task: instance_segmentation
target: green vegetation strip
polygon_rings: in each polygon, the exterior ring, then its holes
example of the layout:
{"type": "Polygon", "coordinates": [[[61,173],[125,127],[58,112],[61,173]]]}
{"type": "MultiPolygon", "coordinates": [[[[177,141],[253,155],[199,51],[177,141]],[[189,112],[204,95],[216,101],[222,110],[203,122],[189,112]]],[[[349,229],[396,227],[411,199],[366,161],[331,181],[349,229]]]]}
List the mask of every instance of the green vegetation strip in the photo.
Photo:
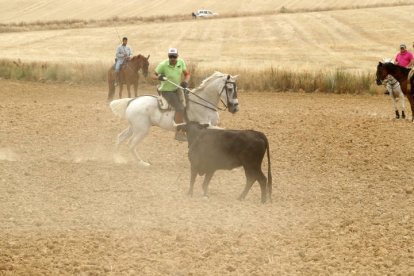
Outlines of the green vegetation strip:
{"type": "MultiPolygon", "coordinates": [[[[341,70],[308,72],[308,71],[295,72],[287,70],[272,67],[254,71],[250,69],[230,68],[224,68],[220,71],[236,75],[240,75],[237,82],[240,91],[276,92],[287,91],[337,93],[356,94],[367,93],[372,94],[376,94],[384,89],[375,84],[375,76],[369,73],[354,73],[341,70]]],[[[68,83],[85,84],[99,84],[106,83],[107,79],[107,72],[110,66],[109,64],[65,64],[38,62],[25,63],[20,61],[4,60],[0,60],[0,78],[26,81],[68,83]]],[[[190,63],[189,67],[192,74],[191,87],[195,87],[205,78],[213,73],[214,69],[205,69],[199,70],[195,65],[190,63]]],[[[141,75],[140,81],[156,86],[157,82],[148,78],[144,79],[141,75]]],[[[150,68],[150,72],[153,72],[153,68],[150,68]]]]}

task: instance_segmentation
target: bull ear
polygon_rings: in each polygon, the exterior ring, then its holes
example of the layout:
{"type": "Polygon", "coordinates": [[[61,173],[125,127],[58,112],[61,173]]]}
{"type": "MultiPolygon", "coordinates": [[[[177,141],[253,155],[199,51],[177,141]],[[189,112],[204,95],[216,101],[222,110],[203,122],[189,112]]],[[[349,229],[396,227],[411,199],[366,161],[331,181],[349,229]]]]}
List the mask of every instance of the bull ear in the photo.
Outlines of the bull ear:
{"type": "Polygon", "coordinates": [[[228,75],[227,78],[228,81],[230,79],[230,75],[228,75]]]}
{"type": "Polygon", "coordinates": [[[148,55],[147,60],[149,59],[150,55],[148,55]]]}

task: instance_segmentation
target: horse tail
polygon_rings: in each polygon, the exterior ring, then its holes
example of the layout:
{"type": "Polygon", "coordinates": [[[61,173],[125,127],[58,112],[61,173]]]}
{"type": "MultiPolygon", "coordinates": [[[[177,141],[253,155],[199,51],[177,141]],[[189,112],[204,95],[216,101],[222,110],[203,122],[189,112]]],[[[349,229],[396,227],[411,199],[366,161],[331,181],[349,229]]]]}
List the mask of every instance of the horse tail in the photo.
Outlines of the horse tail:
{"type": "Polygon", "coordinates": [[[133,98],[124,98],[120,99],[114,100],[110,102],[110,107],[113,113],[117,116],[121,118],[125,118],[125,112],[127,108],[129,103],[132,99],[133,98]]]}

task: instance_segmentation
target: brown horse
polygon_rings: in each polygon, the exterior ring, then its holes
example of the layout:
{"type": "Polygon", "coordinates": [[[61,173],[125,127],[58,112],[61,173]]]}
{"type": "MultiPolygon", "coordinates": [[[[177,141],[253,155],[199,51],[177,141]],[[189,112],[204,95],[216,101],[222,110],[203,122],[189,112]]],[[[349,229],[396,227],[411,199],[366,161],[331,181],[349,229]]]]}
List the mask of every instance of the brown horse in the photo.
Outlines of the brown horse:
{"type": "Polygon", "coordinates": [[[402,67],[389,62],[385,63],[378,62],[380,63],[377,65],[376,78],[377,85],[381,85],[383,81],[387,78],[387,74],[393,76],[400,84],[402,90],[404,94],[408,99],[410,103],[412,115],[412,122],[414,122],[414,77],[412,76],[408,80],[410,69],[408,68],[402,67]]]}
{"type": "MultiPolygon", "coordinates": [[[[120,70],[119,75],[119,98],[122,98],[123,83],[127,85],[128,97],[131,98],[130,85],[132,84],[134,87],[134,94],[136,98],[137,96],[139,75],[138,72],[141,68],[144,77],[148,77],[148,70],[149,64],[148,60],[150,56],[146,57],[140,54],[136,56],[133,56],[130,60],[123,64],[120,70]]],[[[108,85],[109,89],[108,96],[108,101],[112,101],[115,93],[115,66],[113,65],[108,71],[108,85]]]]}

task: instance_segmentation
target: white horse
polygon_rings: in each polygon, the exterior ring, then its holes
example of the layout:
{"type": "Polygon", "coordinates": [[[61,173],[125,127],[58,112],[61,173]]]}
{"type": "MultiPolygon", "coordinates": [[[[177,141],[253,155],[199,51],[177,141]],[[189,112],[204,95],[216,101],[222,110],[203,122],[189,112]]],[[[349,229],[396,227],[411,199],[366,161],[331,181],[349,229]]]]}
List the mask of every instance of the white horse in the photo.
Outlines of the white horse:
{"type": "MultiPolygon", "coordinates": [[[[117,146],[130,137],[129,148],[131,152],[140,165],[149,166],[150,164],[142,159],[137,152],[137,146],[149,132],[150,126],[157,126],[167,130],[174,131],[177,126],[174,121],[175,110],[161,110],[159,106],[157,97],[152,95],[145,95],[134,98],[127,98],[115,100],[110,103],[111,110],[117,116],[126,118],[129,123],[129,127],[120,133],[117,140],[117,146]]],[[[189,120],[209,124],[216,126],[219,122],[219,117],[218,110],[225,110],[218,107],[220,99],[229,112],[234,113],[238,111],[237,86],[235,81],[238,76],[232,76],[218,72],[216,72],[201,82],[200,86],[189,92],[186,107],[186,113],[189,120]]]]}
{"type": "MultiPolygon", "coordinates": [[[[399,101],[401,105],[401,118],[405,120],[405,114],[406,110],[405,105],[405,98],[399,82],[391,75],[387,75],[386,79],[383,82],[390,96],[394,106],[396,119],[400,118],[399,110],[398,109],[397,102],[399,101]]],[[[392,62],[392,60],[390,59],[383,59],[383,62],[392,62]]]]}

